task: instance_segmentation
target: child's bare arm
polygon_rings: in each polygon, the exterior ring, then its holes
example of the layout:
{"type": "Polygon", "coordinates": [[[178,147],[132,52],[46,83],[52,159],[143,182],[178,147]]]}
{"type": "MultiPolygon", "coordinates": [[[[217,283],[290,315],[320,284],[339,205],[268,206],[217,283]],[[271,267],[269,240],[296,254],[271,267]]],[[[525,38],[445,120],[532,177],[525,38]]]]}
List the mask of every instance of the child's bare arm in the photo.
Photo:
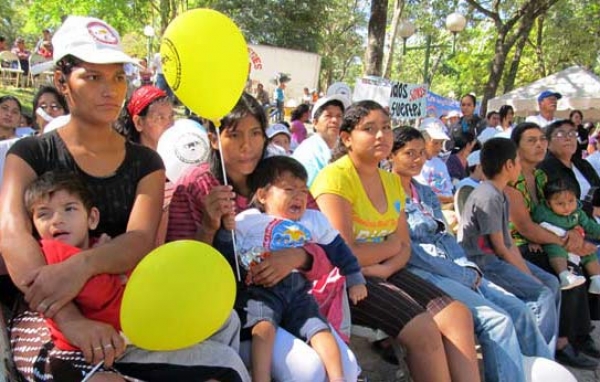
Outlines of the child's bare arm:
{"type": "Polygon", "coordinates": [[[363,284],[359,284],[353,286],[348,289],[349,297],[353,304],[355,305],[360,301],[367,297],[367,289],[365,285],[363,284]]]}

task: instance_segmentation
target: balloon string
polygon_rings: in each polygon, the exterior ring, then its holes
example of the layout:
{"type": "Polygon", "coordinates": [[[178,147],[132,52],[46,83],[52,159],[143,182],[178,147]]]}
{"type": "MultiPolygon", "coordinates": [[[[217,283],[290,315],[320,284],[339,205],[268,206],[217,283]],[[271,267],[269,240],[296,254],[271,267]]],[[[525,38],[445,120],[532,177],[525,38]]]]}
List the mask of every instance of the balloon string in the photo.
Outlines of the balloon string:
{"type": "MultiPolygon", "coordinates": [[[[226,171],[223,155],[223,153],[220,132],[220,125],[219,121],[213,121],[216,127],[218,147],[220,154],[220,158],[222,171],[223,175],[224,185],[228,185],[228,181],[226,171]]],[[[231,229],[232,243],[233,241],[234,254],[236,270],[237,278],[238,282],[241,282],[240,265],[239,267],[238,253],[236,244],[235,231],[231,229]]]]}

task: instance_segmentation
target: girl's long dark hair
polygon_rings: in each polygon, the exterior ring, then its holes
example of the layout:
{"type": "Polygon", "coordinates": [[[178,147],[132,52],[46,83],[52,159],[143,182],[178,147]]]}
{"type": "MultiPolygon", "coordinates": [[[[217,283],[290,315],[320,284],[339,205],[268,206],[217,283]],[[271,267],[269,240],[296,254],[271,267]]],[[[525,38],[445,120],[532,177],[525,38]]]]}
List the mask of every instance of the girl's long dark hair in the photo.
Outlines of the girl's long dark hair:
{"type": "MultiPolygon", "coordinates": [[[[389,116],[389,113],[378,103],[371,100],[363,100],[353,104],[345,111],[340,129],[340,132],[344,131],[350,133],[360,122],[364,118],[372,111],[376,110],[380,110],[389,116]]],[[[343,143],[339,137],[332,154],[331,162],[335,161],[348,153],[348,149],[343,143]]]]}
{"type": "MultiPolygon", "coordinates": [[[[220,127],[218,133],[215,126],[212,122],[208,121],[208,131],[216,136],[216,134],[221,134],[226,130],[235,130],[239,121],[248,116],[254,116],[260,125],[263,133],[264,138],[263,157],[266,150],[267,144],[266,132],[267,124],[267,119],[263,108],[254,97],[249,94],[244,92],[238,102],[230,113],[220,120],[220,127]]],[[[223,169],[221,163],[221,159],[220,152],[216,149],[211,149],[209,157],[209,164],[211,173],[223,184],[225,180],[223,177],[223,169]]]]}

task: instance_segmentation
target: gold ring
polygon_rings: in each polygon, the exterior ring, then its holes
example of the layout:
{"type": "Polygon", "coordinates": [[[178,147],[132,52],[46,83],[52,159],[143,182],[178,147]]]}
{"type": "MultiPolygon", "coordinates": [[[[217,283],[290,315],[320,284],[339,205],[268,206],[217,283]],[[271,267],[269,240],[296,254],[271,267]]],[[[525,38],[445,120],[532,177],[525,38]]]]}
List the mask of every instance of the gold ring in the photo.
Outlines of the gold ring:
{"type": "Polygon", "coordinates": [[[102,350],[102,347],[98,346],[100,347],[94,347],[93,350],[96,351],[102,350]]]}

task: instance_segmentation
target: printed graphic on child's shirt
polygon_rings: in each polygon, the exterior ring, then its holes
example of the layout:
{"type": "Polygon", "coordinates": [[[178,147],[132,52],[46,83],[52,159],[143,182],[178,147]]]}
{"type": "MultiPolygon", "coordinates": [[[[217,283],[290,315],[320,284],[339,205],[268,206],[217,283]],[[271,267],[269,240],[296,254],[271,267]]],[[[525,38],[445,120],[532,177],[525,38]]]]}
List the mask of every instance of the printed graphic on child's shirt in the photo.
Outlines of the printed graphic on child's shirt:
{"type": "Polygon", "coordinates": [[[301,247],[311,240],[311,236],[310,231],[302,225],[290,220],[283,220],[275,219],[266,227],[263,246],[271,251],[275,251],[292,247],[301,247]]]}

